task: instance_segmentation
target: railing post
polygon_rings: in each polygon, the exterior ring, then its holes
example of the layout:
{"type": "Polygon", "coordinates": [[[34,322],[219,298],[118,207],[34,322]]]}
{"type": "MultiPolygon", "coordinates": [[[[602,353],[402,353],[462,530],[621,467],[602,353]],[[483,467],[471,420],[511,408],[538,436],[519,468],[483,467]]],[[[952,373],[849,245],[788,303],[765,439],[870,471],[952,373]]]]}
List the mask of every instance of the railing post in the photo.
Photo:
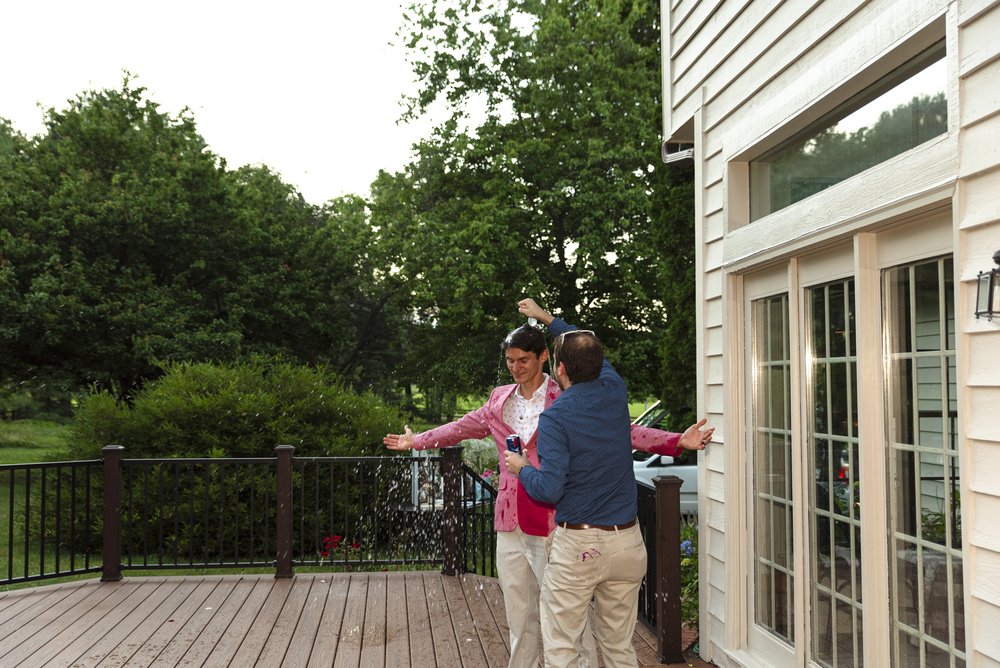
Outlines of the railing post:
{"type": "Polygon", "coordinates": [[[121,463],[124,447],[120,445],[109,445],[102,448],[103,464],[103,519],[102,542],[102,582],[116,582],[122,580],[121,551],[122,518],[121,513],[122,471],[121,463]]]}
{"type": "Polygon", "coordinates": [[[683,481],[675,476],[660,476],[653,479],[656,491],[656,543],[657,575],[656,592],[657,644],[658,660],[663,663],[682,663],[684,659],[681,644],[681,570],[680,543],[680,489],[683,481]]]}
{"type": "Polygon", "coordinates": [[[442,448],[442,473],[444,484],[444,503],[442,525],[443,566],[442,575],[456,575],[461,571],[462,557],[461,534],[461,517],[462,485],[461,478],[462,446],[442,448]]]}
{"type": "Polygon", "coordinates": [[[294,451],[294,447],[290,445],[279,445],[275,448],[277,485],[276,500],[276,578],[291,578],[294,574],[292,568],[292,533],[293,511],[292,459],[294,451]]]}

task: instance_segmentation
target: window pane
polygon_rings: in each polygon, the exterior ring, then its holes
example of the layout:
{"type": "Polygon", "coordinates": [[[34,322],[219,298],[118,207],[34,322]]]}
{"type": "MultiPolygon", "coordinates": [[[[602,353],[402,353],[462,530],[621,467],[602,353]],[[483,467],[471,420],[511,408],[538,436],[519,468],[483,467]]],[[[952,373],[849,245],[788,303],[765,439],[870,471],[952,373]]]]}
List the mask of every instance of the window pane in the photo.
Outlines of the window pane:
{"type": "Polygon", "coordinates": [[[964,666],[964,612],[962,601],[962,567],[960,508],[960,466],[954,447],[957,411],[954,395],[955,357],[953,328],[952,263],[949,257],[889,269],[884,273],[885,327],[890,365],[887,389],[889,427],[890,513],[896,553],[892,563],[893,639],[894,665],[964,666]]]}
{"type": "Polygon", "coordinates": [[[808,384],[811,395],[807,404],[811,407],[809,449],[816,481],[811,487],[811,526],[814,532],[811,583],[813,643],[811,658],[822,666],[862,666],[860,638],[861,608],[860,515],[856,506],[857,456],[858,448],[853,421],[856,414],[855,360],[848,330],[853,320],[853,279],[807,289],[806,300],[811,331],[821,333],[812,337],[814,347],[809,351],[812,362],[808,384]]]}
{"type": "Polygon", "coordinates": [[[791,457],[790,406],[790,365],[788,339],[788,299],[786,294],[754,301],[751,306],[754,377],[752,404],[754,409],[753,439],[754,485],[754,569],[755,573],[754,614],[756,623],[781,638],[791,642],[793,613],[792,596],[793,581],[792,518],[792,486],[789,478],[791,457]]]}
{"type": "Polygon", "coordinates": [[[943,41],[846,103],[806,131],[749,163],[751,219],[753,221],[808,197],[933,138],[947,132],[946,68],[943,58],[945,50],[943,41]]]}

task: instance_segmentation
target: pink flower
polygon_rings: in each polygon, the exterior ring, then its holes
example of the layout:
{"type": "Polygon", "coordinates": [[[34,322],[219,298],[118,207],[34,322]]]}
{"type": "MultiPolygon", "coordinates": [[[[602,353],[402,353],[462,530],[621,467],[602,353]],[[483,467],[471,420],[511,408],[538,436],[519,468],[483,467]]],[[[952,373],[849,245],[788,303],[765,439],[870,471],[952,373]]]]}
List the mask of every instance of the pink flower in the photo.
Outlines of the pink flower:
{"type": "Polygon", "coordinates": [[[481,477],[484,478],[488,479],[493,476],[494,472],[492,469],[486,469],[482,472],[481,477]]]}

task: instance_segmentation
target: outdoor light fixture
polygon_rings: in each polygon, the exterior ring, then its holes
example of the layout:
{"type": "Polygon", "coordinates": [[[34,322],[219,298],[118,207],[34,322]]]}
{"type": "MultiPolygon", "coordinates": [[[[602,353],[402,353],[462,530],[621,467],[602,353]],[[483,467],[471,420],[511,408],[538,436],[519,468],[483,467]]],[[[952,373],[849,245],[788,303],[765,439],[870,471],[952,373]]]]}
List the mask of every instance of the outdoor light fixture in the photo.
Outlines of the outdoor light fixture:
{"type": "MultiPolygon", "coordinates": [[[[991,321],[995,317],[1000,318],[1000,268],[995,267],[988,271],[982,271],[978,273],[978,283],[975,315],[977,319],[983,317],[991,321]]],[[[1000,251],[996,251],[993,255],[994,263],[1000,266],[1000,251]]]]}

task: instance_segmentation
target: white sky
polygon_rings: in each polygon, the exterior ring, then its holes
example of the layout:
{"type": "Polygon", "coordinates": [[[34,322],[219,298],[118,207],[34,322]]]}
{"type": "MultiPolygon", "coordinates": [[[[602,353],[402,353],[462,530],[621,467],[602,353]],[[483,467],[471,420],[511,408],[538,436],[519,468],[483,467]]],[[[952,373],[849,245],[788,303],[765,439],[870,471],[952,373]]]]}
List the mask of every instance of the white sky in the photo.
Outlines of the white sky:
{"type": "Polygon", "coordinates": [[[430,122],[398,126],[401,94],[416,90],[396,33],[401,21],[401,0],[291,0],[264,2],[257,0],[172,0],[166,3],[116,0],[24,0],[4,6],[0,59],[0,114],[28,137],[43,132],[43,108],[65,109],[67,100],[88,89],[119,88],[125,69],[137,76],[133,85],[147,87],[148,97],[173,116],[187,105],[211,150],[225,158],[230,169],[246,164],[266,164],[297,188],[310,203],[319,204],[345,193],[366,194],[379,169],[396,172],[409,160],[411,144],[428,133],[430,122]]]}

